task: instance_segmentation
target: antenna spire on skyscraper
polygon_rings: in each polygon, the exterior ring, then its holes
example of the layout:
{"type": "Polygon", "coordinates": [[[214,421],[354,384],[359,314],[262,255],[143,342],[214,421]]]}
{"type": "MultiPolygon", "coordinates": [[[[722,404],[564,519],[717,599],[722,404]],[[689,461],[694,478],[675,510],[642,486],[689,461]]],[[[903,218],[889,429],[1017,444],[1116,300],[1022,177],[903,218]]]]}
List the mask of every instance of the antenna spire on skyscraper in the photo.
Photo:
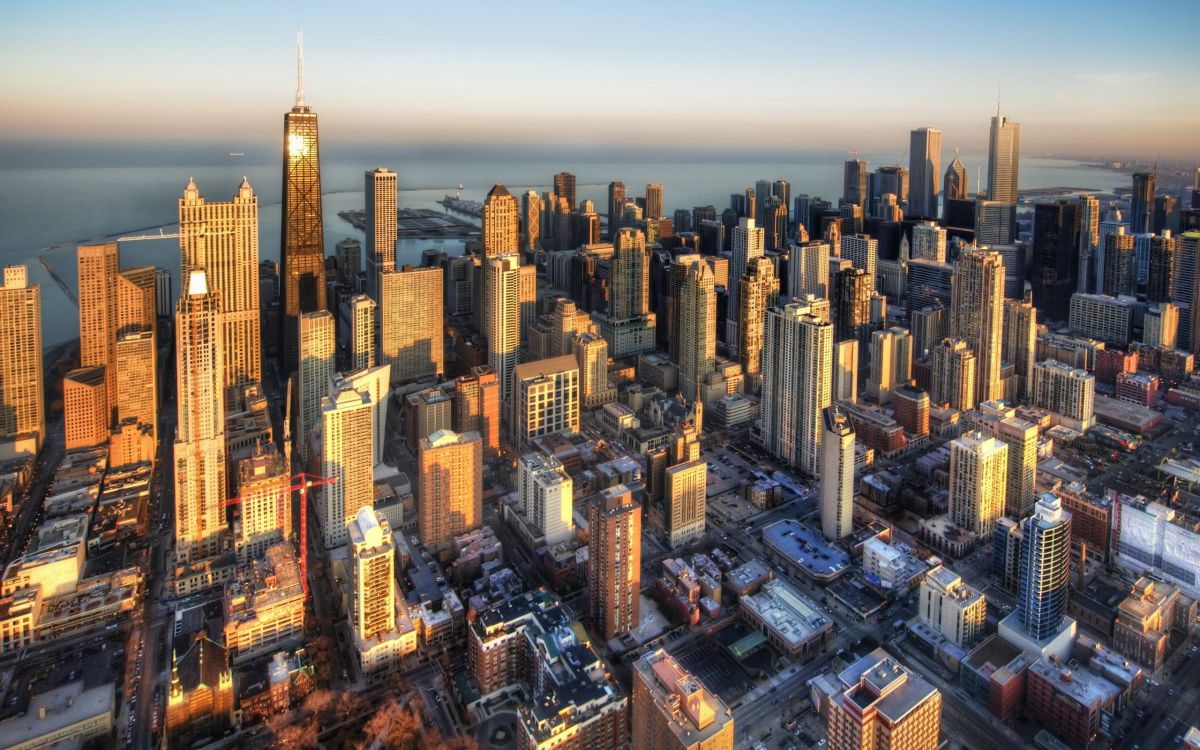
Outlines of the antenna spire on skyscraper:
{"type": "Polygon", "coordinates": [[[297,33],[297,78],[296,101],[296,106],[304,106],[303,64],[303,44],[302,31],[297,33]]]}

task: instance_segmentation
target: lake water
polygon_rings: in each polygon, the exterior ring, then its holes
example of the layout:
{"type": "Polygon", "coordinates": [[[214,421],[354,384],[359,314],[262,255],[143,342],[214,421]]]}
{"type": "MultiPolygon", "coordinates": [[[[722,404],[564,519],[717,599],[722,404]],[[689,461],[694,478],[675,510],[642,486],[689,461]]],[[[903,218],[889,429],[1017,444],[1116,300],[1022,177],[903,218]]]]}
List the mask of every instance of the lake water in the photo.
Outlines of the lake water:
{"type": "MultiPolygon", "coordinates": [[[[41,257],[73,288],[76,281],[74,249],[77,244],[112,237],[174,231],[178,198],[189,177],[193,177],[208,200],[229,200],[245,174],[260,198],[260,252],[262,259],[277,259],[279,252],[281,168],[278,143],[18,141],[0,139],[0,265],[23,263],[42,286],[44,339],[47,346],[77,336],[77,310],[39,262],[41,257]]],[[[325,238],[329,253],[340,238],[362,234],[336,215],[341,210],[363,207],[363,172],[383,164],[398,173],[401,207],[441,208],[435,202],[462,183],[464,197],[481,200],[495,182],[504,182],[516,196],[531,188],[546,191],[556,171],[576,173],[578,199],[592,199],[600,212],[606,211],[608,181],[623,180],[630,195],[641,194],[646,183],[662,182],[667,216],[675,209],[711,204],[720,212],[733,194],[761,179],[787,179],[794,194],[805,193],[835,201],[841,193],[844,152],[799,152],[776,155],[755,153],[556,150],[475,146],[422,148],[392,144],[322,143],[325,238]]],[[[1021,188],[1076,187],[1109,191],[1128,182],[1128,176],[1103,168],[1063,160],[1025,157],[1021,165],[1021,188]]],[[[154,264],[178,273],[178,240],[153,240],[121,244],[123,266],[154,264]]],[[[461,240],[401,240],[397,262],[418,262],[423,249],[438,248],[455,255],[463,250],[461,240]]],[[[972,190],[976,189],[977,166],[985,163],[986,154],[962,154],[972,190]]],[[[859,154],[872,168],[896,162],[900,154],[859,154]]],[[[954,154],[943,152],[946,164],[954,154]]]]}

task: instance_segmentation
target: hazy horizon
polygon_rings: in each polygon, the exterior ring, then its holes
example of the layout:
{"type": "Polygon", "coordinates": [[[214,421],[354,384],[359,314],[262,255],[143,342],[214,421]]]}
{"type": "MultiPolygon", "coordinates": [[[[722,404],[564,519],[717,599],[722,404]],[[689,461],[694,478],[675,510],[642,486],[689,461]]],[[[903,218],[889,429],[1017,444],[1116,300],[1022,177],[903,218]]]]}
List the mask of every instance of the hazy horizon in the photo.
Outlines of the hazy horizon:
{"type": "Polygon", "coordinates": [[[836,6],[797,7],[778,1],[743,7],[669,2],[648,6],[620,2],[585,9],[533,2],[514,7],[470,2],[413,6],[343,2],[335,12],[311,3],[241,5],[226,0],[176,7],[141,2],[87,3],[71,0],[51,6],[25,4],[0,7],[0,63],[15,74],[0,79],[0,130],[8,138],[276,140],[295,95],[295,31],[305,31],[305,94],[321,121],[323,142],[405,142],[433,147],[485,143],[497,147],[768,151],[850,150],[904,152],[912,128],[928,126],[942,130],[944,151],[985,149],[989,119],[996,110],[1021,123],[1023,153],[1085,157],[1188,159],[1200,156],[1194,133],[1200,102],[1191,96],[1189,30],[1200,17],[1195,3],[1171,0],[1119,18],[1080,1],[1045,5],[1023,0],[1002,6],[933,2],[918,10],[895,3],[861,3],[852,14],[836,6]]]}

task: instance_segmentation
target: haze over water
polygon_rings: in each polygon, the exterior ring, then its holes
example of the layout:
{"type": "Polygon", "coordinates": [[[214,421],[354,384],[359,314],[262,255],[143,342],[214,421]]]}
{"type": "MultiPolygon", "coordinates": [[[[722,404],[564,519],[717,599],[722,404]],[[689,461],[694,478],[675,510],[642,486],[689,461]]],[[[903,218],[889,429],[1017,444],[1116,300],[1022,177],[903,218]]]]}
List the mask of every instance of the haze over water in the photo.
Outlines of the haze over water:
{"type": "MultiPolygon", "coordinates": [[[[72,288],[76,285],[74,246],[93,239],[174,231],[178,198],[189,177],[193,177],[208,200],[227,201],[245,174],[260,199],[260,259],[278,259],[282,146],[275,142],[65,141],[0,141],[0,265],[24,263],[43,288],[44,342],[49,345],[77,336],[77,309],[37,261],[41,255],[72,288]]],[[[493,183],[504,182],[516,195],[528,189],[547,190],[553,174],[564,170],[577,174],[579,199],[592,199],[601,213],[607,210],[607,182],[621,179],[630,195],[641,195],[647,182],[663,182],[666,210],[712,204],[719,212],[729,205],[729,196],[762,179],[787,179],[794,195],[805,193],[836,202],[842,191],[844,151],[761,152],[519,148],[478,145],[422,147],[402,144],[321,142],[326,252],[341,238],[362,234],[337,216],[338,211],[363,207],[363,171],[383,164],[399,174],[401,207],[441,208],[435,202],[462,183],[464,197],[482,199],[493,183]]],[[[1026,156],[1021,161],[1021,188],[1076,187],[1108,191],[1128,184],[1128,175],[1078,162],[1026,156]]],[[[158,240],[122,243],[122,263],[126,266],[154,264],[178,273],[178,240],[158,240]]],[[[417,263],[424,248],[439,248],[454,255],[463,251],[461,240],[400,240],[397,262],[417,263]]],[[[986,153],[963,153],[972,192],[978,188],[976,168],[986,163],[986,153]]],[[[903,146],[892,153],[859,153],[874,168],[898,162],[903,146]]],[[[943,149],[943,169],[953,157],[953,148],[943,149]]]]}

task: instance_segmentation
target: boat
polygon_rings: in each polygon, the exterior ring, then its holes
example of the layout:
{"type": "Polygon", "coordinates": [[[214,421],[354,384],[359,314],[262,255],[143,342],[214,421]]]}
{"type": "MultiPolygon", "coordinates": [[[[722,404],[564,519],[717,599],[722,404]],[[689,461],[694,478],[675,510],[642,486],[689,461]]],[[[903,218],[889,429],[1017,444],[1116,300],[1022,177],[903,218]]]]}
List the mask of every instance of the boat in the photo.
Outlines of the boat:
{"type": "Polygon", "coordinates": [[[228,156],[231,157],[242,157],[244,156],[244,152],[229,152],[228,156]]]}

